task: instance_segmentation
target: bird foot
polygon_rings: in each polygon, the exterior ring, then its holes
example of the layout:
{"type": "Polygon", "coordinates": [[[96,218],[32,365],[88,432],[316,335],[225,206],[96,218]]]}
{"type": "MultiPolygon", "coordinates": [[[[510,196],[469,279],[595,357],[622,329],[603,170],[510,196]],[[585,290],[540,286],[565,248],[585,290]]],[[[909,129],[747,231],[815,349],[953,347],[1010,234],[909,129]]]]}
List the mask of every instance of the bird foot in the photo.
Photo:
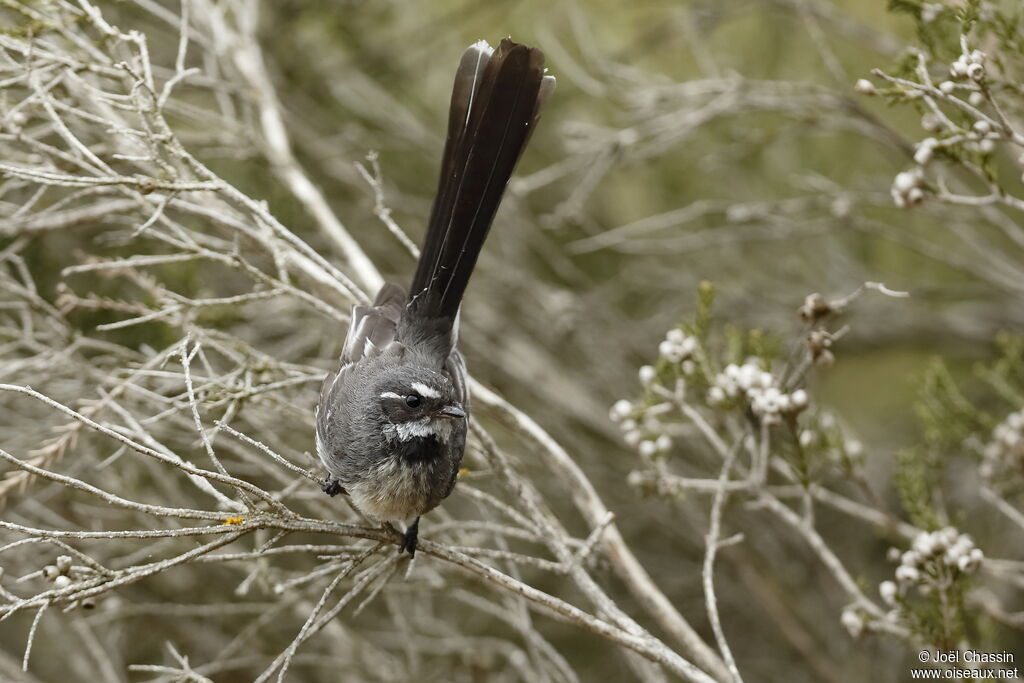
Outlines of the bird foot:
{"type": "Polygon", "coordinates": [[[341,493],[345,493],[345,491],[338,480],[328,476],[321,484],[322,491],[329,496],[333,497],[341,493]]]}
{"type": "Polygon", "coordinates": [[[408,551],[410,558],[414,558],[418,542],[418,531],[419,517],[417,517],[413,523],[406,528],[399,550],[399,554],[408,551]]]}

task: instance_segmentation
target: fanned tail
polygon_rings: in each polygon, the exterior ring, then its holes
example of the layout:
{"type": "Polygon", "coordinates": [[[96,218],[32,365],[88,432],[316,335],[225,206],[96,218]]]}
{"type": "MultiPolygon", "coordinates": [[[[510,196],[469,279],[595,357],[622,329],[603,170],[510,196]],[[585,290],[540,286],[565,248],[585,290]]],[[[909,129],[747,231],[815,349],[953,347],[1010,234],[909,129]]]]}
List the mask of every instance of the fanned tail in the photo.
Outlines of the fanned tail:
{"type": "Polygon", "coordinates": [[[483,40],[469,47],[463,55],[456,75],[450,106],[448,133],[442,163],[439,184],[420,258],[409,292],[409,303],[402,317],[400,336],[432,337],[451,333],[467,285],[510,176],[535,127],[542,106],[554,87],[554,78],[544,74],[542,51],[504,39],[494,51],[483,40]]]}

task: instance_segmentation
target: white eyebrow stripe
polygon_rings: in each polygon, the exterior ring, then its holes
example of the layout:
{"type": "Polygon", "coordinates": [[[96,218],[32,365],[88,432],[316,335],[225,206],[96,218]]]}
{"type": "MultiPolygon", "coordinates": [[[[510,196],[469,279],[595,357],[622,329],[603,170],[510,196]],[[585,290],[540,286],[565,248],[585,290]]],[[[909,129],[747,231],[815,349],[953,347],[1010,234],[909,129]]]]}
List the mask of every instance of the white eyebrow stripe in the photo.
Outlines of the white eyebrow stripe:
{"type": "Polygon", "coordinates": [[[413,382],[411,386],[413,390],[414,390],[422,396],[435,399],[441,397],[441,393],[435,389],[419,382],[413,382]]]}
{"type": "Polygon", "coordinates": [[[400,395],[396,393],[392,392],[385,392],[380,394],[380,398],[397,399],[402,400],[405,398],[400,395]]]}

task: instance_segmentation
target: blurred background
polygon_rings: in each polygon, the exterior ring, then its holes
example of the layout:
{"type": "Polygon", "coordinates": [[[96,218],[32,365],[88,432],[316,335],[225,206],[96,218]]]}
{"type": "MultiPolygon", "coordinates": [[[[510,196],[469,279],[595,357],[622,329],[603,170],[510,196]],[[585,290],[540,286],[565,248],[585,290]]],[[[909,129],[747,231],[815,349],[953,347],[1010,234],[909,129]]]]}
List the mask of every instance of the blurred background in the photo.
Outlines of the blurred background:
{"type": "MultiPolygon", "coordinates": [[[[386,279],[405,284],[415,261],[374,212],[379,200],[356,165],[379,164],[383,206],[416,243],[421,239],[436,182],[453,70],[464,47],[483,37],[493,44],[505,36],[543,49],[559,84],[506,195],[463,307],[461,343],[472,374],[538,421],[562,443],[594,482],[635,553],[675,605],[710,640],[700,580],[708,497],[648,498],[624,483],[640,461],[607,416],[610,404],[638,394],[637,367],[653,361],[667,329],[694,316],[702,280],[715,286],[714,323],[720,329],[759,330],[784,359],[807,332],[796,310],[812,292],[839,299],[871,280],[911,295],[900,299],[866,293],[851,305],[834,364],[810,374],[809,392],[863,446],[866,477],[880,507],[900,516],[900,501],[890,482],[897,454],[922,443],[915,407],[927,369],[941,356],[955,379],[968,381],[973,365],[995,358],[997,333],[1021,328],[1022,252],[999,232],[1022,217],[1011,209],[926,202],[910,210],[896,208],[889,193],[894,176],[912,164],[914,144],[926,135],[915,107],[856,93],[852,85],[876,68],[893,69],[919,41],[920,16],[861,0],[557,1],[369,3],[320,0],[277,0],[260,4],[257,35],[296,159],[386,279]]],[[[846,600],[806,545],[739,501],[729,506],[725,535],[743,530],[746,542],[722,552],[716,581],[723,624],[747,681],[905,681],[913,652],[885,635],[852,639],[838,619],[846,600]]],[[[272,166],[252,101],[259,95],[231,73],[206,73],[224,86],[235,122],[211,125],[189,115],[188,105],[208,106],[210,92],[186,82],[175,94],[182,106],[168,118],[185,147],[339,267],[345,260],[272,166]]],[[[312,312],[259,302],[208,313],[203,323],[244,339],[272,358],[330,370],[342,346],[344,325],[312,312]]],[[[40,233],[22,252],[44,300],[56,302],[64,286],[81,296],[123,296],[125,283],[96,274],[62,275],[61,270],[93,256],[136,253],[108,235],[138,228],[139,216],[126,213],[77,230],[40,233]]],[[[199,661],[244,626],[245,614],[204,623],[124,606],[119,617],[90,616],[126,663],[159,660],[167,639],[199,661]]],[[[855,578],[870,590],[893,572],[884,555],[893,539],[824,511],[817,521],[855,578]]],[[[153,62],[172,67],[178,45],[177,2],[99,3],[108,22],[146,34],[153,62]]],[[[633,680],[638,674],[594,636],[547,620],[538,626],[584,680],[633,680]]],[[[214,573],[162,576],[129,588],[123,601],[159,605],[164,596],[186,590],[198,604],[233,589],[232,578],[214,573]]],[[[318,394],[313,382],[266,411],[276,438],[298,453],[313,449],[308,417],[318,394]]],[[[232,280],[190,263],[158,271],[176,290],[207,297],[232,295],[232,280]]],[[[487,667],[439,644],[420,680],[488,680],[487,667]]],[[[570,531],[585,538],[588,531],[528,451],[517,451],[516,462],[546,494],[570,531]]],[[[178,336],[159,322],[99,335],[130,348],[160,347],[178,336]]],[[[81,389],[57,368],[5,378],[75,402],[81,389]]],[[[4,448],[31,447],[47,417],[11,407],[4,448]]],[[[69,676],[59,636],[39,641],[32,668],[39,681],[69,676]]],[[[374,608],[344,624],[392,653],[403,647],[374,608]]],[[[0,648],[19,660],[31,614],[21,614],[0,625],[0,648]]],[[[672,459],[686,476],[717,476],[717,468],[680,441],[672,459]]],[[[47,486],[35,484],[6,498],[5,517],[38,514],[26,497],[46,496],[47,486]]],[[[80,309],[72,319],[87,333],[124,313],[80,309]]],[[[352,675],[313,667],[293,680],[370,680],[366,668],[352,675]]],[[[1020,632],[991,629],[982,641],[1024,654],[1020,632]]],[[[272,653],[292,636],[267,626],[251,646],[272,653]]],[[[437,618],[457,622],[467,607],[433,597],[437,618]]],[[[983,541],[997,541],[1007,530],[999,521],[967,528],[983,541]]],[[[1011,192],[1021,187],[1013,158],[995,157],[1011,192]]],[[[501,625],[474,612],[472,632],[498,635],[501,625]]],[[[609,589],[629,613],[640,610],[608,575],[609,589]]],[[[215,674],[215,681],[252,680],[252,668],[215,674]]],[[[343,310],[347,304],[326,289],[309,283],[309,290],[343,310]]],[[[444,508],[457,518],[472,509],[456,494],[444,508]]],[[[953,468],[951,497],[974,480],[953,468]]],[[[24,15],[9,11],[9,32],[25,25],[24,15]]],[[[558,578],[546,577],[539,586],[558,592],[558,578]]],[[[78,451],[108,456],[86,440],[78,451]]],[[[0,231],[0,251],[16,238],[0,231]]],[[[955,39],[941,50],[958,54],[955,39]]]]}

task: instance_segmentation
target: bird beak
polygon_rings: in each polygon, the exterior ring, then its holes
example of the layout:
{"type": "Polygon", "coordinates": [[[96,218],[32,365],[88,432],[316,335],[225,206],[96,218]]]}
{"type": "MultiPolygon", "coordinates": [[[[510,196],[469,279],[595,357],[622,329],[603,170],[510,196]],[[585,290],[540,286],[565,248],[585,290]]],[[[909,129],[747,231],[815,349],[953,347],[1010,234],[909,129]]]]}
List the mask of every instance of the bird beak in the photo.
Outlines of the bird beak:
{"type": "Polygon", "coordinates": [[[443,407],[437,414],[441,417],[454,418],[466,418],[466,411],[459,405],[454,404],[443,407]]]}

